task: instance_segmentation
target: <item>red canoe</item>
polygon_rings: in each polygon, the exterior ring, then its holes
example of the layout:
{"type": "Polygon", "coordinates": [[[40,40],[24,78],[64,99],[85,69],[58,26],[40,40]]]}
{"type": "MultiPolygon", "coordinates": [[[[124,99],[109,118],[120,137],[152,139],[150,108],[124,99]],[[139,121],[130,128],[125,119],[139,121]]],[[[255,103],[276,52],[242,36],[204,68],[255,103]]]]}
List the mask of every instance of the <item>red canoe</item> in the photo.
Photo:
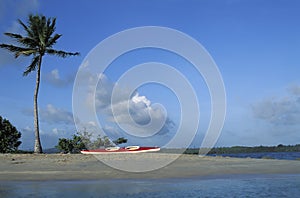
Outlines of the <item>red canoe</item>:
{"type": "Polygon", "coordinates": [[[116,153],[114,154],[121,153],[138,153],[151,152],[155,152],[160,150],[160,148],[158,147],[148,147],[132,146],[128,146],[123,148],[117,147],[109,147],[104,149],[86,150],[82,150],[81,153],[84,154],[107,154],[116,153]]]}

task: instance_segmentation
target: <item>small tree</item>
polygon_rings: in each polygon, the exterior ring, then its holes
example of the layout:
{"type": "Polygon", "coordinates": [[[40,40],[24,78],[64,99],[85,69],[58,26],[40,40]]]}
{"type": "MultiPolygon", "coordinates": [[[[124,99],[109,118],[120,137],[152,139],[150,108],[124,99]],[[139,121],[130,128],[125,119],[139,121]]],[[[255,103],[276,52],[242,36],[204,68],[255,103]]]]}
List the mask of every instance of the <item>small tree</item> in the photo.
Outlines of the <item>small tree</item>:
{"type": "Polygon", "coordinates": [[[103,146],[105,147],[109,147],[114,145],[112,143],[108,136],[104,136],[103,141],[103,146]]]}
{"type": "Polygon", "coordinates": [[[86,147],[81,137],[77,135],[73,135],[73,141],[72,139],[73,148],[72,152],[75,153],[80,153],[81,150],[86,149],[86,147]]]}
{"type": "Polygon", "coordinates": [[[83,132],[79,132],[77,133],[81,138],[86,148],[91,149],[98,149],[100,148],[113,146],[113,144],[109,138],[107,136],[101,137],[101,135],[96,136],[98,137],[93,137],[93,134],[88,132],[85,129],[83,132]]]}
{"type": "Polygon", "coordinates": [[[85,145],[82,140],[80,136],[76,135],[73,135],[73,139],[60,138],[57,146],[55,147],[59,150],[64,153],[78,153],[82,150],[86,148],[85,145]]]}
{"type": "Polygon", "coordinates": [[[70,140],[71,139],[61,138],[60,138],[57,146],[56,147],[58,150],[64,153],[71,153],[72,149],[73,151],[73,146],[70,140]]]}
{"type": "Polygon", "coordinates": [[[0,115],[0,152],[2,153],[6,153],[13,152],[17,151],[21,143],[22,142],[18,140],[21,138],[21,133],[8,121],[10,120],[3,119],[0,115]]]}
{"type": "Polygon", "coordinates": [[[100,149],[98,148],[104,147],[104,140],[102,139],[100,135],[99,135],[96,140],[92,141],[90,138],[89,143],[90,144],[86,144],[87,148],[90,149],[100,149]]]}
{"type": "Polygon", "coordinates": [[[123,137],[119,138],[118,139],[113,141],[113,143],[117,145],[125,143],[127,143],[127,139],[123,137]]]}

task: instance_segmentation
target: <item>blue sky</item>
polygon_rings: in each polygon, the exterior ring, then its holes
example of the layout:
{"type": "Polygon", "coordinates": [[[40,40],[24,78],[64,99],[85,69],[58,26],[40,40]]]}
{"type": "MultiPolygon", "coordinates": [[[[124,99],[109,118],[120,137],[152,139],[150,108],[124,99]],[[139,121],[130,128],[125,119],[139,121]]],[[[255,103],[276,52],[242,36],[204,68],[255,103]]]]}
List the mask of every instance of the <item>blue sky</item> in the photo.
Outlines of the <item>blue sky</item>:
{"type": "MultiPolygon", "coordinates": [[[[192,37],[204,46],[216,63],[222,75],[227,94],[227,114],[223,130],[216,146],[298,144],[300,140],[300,32],[299,12],[300,4],[297,0],[222,0],[194,0],[186,1],[182,0],[146,1],[131,0],[125,1],[67,1],[5,0],[0,2],[0,32],[21,32],[20,28],[16,22],[18,18],[24,21],[29,13],[41,13],[47,16],[57,17],[57,33],[64,34],[54,48],[69,51],[79,51],[81,56],[64,59],[53,57],[45,57],[42,69],[42,80],[39,98],[39,105],[41,117],[41,125],[42,143],[45,148],[54,147],[59,137],[68,137],[76,131],[73,119],[72,94],[75,75],[86,56],[100,42],[110,36],[126,29],[143,26],[162,26],[178,30],[192,37]]],[[[12,55],[0,49],[0,87],[1,91],[0,102],[0,115],[10,120],[22,133],[23,149],[33,149],[33,119],[32,115],[35,74],[23,77],[22,72],[31,59],[23,58],[15,60],[12,55]]],[[[187,77],[197,93],[201,113],[199,130],[191,146],[199,147],[208,124],[210,115],[210,100],[209,93],[201,75],[195,73],[191,65],[182,58],[167,51],[150,49],[141,49],[123,55],[114,61],[104,74],[106,83],[99,91],[108,91],[122,74],[135,65],[151,61],[162,62],[171,65],[187,77]]],[[[145,104],[149,102],[162,104],[167,111],[168,120],[174,124],[173,128],[164,128],[167,132],[159,134],[153,141],[161,141],[160,144],[167,142],[177,128],[180,117],[179,103],[172,91],[155,83],[138,88],[139,100],[145,104]]],[[[132,144],[147,143],[123,133],[108,119],[110,115],[99,106],[97,110],[99,121],[114,138],[121,134],[128,137],[132,144]]],[[[11,41],[1,34],[0,43],[6,43],[11,41]]],[[[100,92],[96,99],[103,103],[105,98],[100,92]]],[[[135,111],[140,106],[133,106],[135,111]]]]}

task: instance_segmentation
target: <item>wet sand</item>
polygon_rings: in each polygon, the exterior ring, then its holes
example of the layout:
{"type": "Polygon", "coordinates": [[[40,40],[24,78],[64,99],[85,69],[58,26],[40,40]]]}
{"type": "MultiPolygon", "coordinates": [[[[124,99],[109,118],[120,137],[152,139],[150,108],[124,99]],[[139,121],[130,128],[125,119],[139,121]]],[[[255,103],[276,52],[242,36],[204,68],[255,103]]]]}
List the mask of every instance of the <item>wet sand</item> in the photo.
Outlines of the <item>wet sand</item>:
{"type": "MultiPolygon", "coordinates": [[[[83,180],[112,179],[151,178],[179,178],[202,177],[213,177],[230,175],[251,174],[300,174],[300,160],[284,160],[240,158],[218,157],[200,157],[196,155],[183,155],[170,164],[157,170],[137,173],[132,173],[112,168],[99,160],[94,155],[70,154],[0,154],[0,181],[20,181],[53,180],[83,180]]],[[[125,155],[119,154],[100,156],[121,164],[125,161],[136,162],[144,161],[149,164],[152,161],[158,162],[174,158],[174,154],[152,153],[146,153],[142,154],[135,154],[125,155]]]]}

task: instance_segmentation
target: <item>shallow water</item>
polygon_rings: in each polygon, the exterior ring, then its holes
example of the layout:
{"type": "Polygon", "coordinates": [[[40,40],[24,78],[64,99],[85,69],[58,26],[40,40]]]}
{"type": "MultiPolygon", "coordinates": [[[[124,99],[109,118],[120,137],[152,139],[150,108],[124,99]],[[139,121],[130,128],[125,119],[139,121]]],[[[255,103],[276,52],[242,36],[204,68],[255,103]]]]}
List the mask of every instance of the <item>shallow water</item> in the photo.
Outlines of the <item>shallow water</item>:
{"type": "Polygon", "coordinates": [[[4,198],[9,197],[132,197],[141,197],[145,198],[149,197],[300,197],[300,174],[295,175],[250,175],[228,176],[223,176],[212,178],[175,179],[133,179],[127,180],[123,179],[84,181],[61,181],[19,182],[0,182],[0,197],[4,198]]]}

